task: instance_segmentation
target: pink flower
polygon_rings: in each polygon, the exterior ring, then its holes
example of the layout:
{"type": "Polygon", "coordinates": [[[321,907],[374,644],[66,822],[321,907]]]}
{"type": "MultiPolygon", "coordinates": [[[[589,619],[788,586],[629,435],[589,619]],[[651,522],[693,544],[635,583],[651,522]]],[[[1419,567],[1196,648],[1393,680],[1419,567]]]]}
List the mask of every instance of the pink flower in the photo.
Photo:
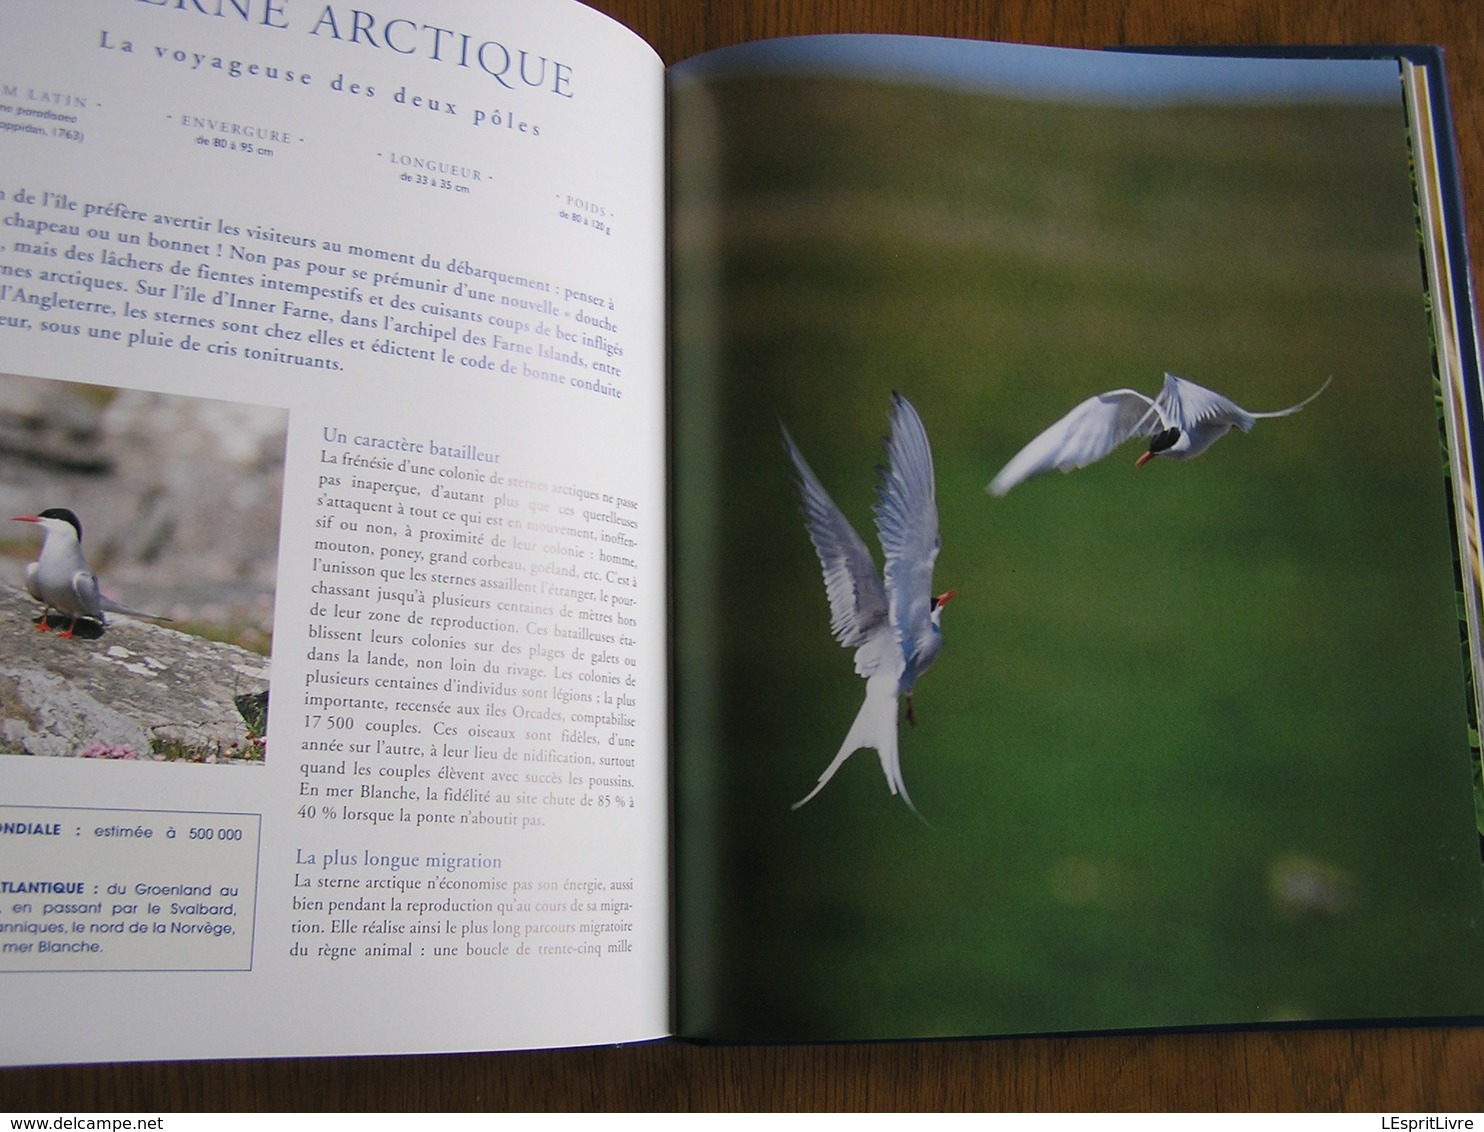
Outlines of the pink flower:
{"type": "Polygon", "coordinates": [[[131,744],[111,745],[95,742],[78,752],[76,757],[85,758],[117,759],[124,760],[140,760],[141,756],[136,753],[131,744]]]}

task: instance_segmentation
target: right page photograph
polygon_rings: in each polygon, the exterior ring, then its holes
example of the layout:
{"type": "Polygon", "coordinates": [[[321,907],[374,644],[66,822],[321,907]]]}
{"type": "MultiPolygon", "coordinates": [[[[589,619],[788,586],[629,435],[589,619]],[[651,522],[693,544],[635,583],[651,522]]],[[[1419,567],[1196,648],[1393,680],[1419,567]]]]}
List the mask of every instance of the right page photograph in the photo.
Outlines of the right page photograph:
{"type": "Polygon", "coordinates": [[[1484,910],[1474,693],[1454,498],[1401,70],[1396,60],[1274,60],[1141,56],[885,37],[824,37],[729,48],[671,69],[676,913],[678,1033],[698,1040],[795,1041],[1452,1019],[1484,1017],[1484,910]]]}

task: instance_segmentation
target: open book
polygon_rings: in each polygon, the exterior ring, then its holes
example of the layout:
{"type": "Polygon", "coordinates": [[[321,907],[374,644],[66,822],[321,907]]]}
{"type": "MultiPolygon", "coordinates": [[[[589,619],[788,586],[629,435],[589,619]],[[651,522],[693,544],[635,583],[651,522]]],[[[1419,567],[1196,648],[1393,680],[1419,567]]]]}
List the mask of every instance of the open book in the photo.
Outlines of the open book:
{"type": "Polygon", "coordinates": [[[569,0],[366,6],[287,0],[6,3],[0,66],[0,971],[5,1063],[523,1048],[655,1039],[822,1040],[1465,1017],[1484,1015],[1484,905],[1476,799],[1480,562],[1473,444],[1481,406],[1476,340],[1438,59],[1426,52],[1347,59],[1192,58],[864,37],[756,43],[665,68],[628,30],[569,0]]]}

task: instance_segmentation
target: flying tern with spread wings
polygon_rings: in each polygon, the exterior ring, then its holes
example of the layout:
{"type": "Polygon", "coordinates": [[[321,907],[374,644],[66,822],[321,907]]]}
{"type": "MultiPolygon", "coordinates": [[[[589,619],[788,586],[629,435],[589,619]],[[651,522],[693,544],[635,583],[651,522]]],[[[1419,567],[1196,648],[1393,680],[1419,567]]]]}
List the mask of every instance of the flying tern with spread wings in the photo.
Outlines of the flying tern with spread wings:
{"type": "Polygon", "coordinates": [[[1095,463],[1131,438],[1148,438],[1148,447],[1135,463],[1141,467],[1155,457],[1189,460],[1201,454],[1234,428],[1249,432],[1257,419],[1288,416],[1301,410],[1327,388],[1329,379],[1306,399],[1285,409],[1263,412],[1247,411],[1220,394],[1167,372],[1161,392],[1155,399],[1133,389],[1118,389],[1086,399],[1028,443],[991,481],[986,490],[1000,497],[1022,482],[1052,470],[1066,472],[1095,463]]]}
{"type": "Polygon", "coordinates": [[[874,512],[885,561],[884,574],[878,575],[870,551],[815,476],[785,428],[783,441],[794,467],[807,530],[819,558],[831,613],[831,632],[843,647],[855,649],[855,672],[866,680],[866,697],[839,750],[808,794],[793,806],[795,810],[812,800],[856,749],[876,749],[889,787],[916,813],[902,777],[898,745],[898,698],[907,697],[907,722],[916,724],[911,701],[915,683],[937,658],[943,644],[940,625],[942,610],[955,591],[932,595],[932,575],[940,544],[931,451],[923,422],[906,397],[894,392],[886,454],[874,512]]]}

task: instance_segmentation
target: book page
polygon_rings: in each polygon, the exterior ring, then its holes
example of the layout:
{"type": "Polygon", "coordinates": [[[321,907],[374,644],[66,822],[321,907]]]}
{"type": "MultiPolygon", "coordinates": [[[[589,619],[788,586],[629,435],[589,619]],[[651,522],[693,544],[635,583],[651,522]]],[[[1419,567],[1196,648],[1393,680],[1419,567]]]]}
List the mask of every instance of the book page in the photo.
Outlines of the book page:
{"type": "Polygon", "coordinates": [[[0,636],[0,983],[12,1022],[0,1052],[4,1062],[362,1053],[548,1046],[654,1038],[667,1030],[662,64],[621,26],[574,2],[347,5],[305,0],[141,0],[132,3],[4,4],[0,63],[0,636]]]}
{"type": "MultiPolygon", "coordinates": [[[[1484,1010],[1484,942],[1470,710],[1428,309],[1444,300],[1424,279],[1397,61],[1183,58],[872,37],[821,37],[731,48],[672,67],[676,580],[676,763],[679,1032],[719,1040],[831,1040],[1462,1017],[1484,1010]]],[[[1473,336],[1466,304],[1455,313],[1459,336],[1473,336]]]]}
{"type": "MultiPolygon", "coordinates": [[[[1452,476],[1453,512],[1458,537],[1459,595],[1474,673],[1484,672],[1484,648],[1481,644],[1481,613],[1484,608],[1484,562],[1481,558],[1480,514],[1477,496],[1478,479],[1471,422],[1477,418],[1469,407],[1483,394],[1476,377],[1478,344],[1472,320],[1451,281],[1460,260],[1466,272],[1467,255],[1465,245],[1452,246],[1439,159],[1440,146],[1435,132],[1440,117],[1432,101],[1429,66],[1402,61],[1407,112],[1416,153],[1414,159],[1418,216],[1433,327],[1432,339],[1439,387],[1438,404],[1447,426],[1445,433],[1452,476]]],[[[1476,679],[1470,689],[1475,705],[1475,719],[1479,717],[1480,682],[1476,679]]],[[[1484,794],[1480,797],[1480,813],[1484,816],[1484,794]]]]}

